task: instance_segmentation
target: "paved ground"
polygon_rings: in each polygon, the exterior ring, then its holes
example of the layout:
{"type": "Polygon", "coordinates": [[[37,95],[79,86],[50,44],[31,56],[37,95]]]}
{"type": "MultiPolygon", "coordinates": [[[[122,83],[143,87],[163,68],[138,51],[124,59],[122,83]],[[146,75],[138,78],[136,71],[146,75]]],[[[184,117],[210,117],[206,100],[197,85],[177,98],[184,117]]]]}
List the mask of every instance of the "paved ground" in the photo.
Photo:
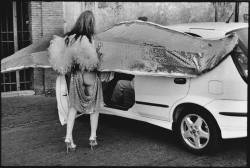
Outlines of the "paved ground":
{"type": "Polygon", "coordinates": [[[89,124],[89,116],[83,116],[76,120],[74,132],[75,141],[78,146],[77,151],[67,155],[65,146],[62,138],[65,133],[65,126],[61,126],[58,119],[56,105],[56,100],[54,97],[32,96],[22,96],[24,97],[2,98],[2,112],[1,139],[2,137],[1,159],[2,165],[46,165],[50,166],[61,165],[93,165],[98,166],[102,165],[125,166],[221,166],[247,166],[247,157],[246,153],[247,143],[246,139],[240,139],[228,140],[224,142],[219,151],[209,156],[200,156],[194,155],[186,151],[178,144],[170,131],[142,122],[113,116],[103,115],[100,116],[98,135],[100,145],[95,151],[91,151],[88,146],[89,124]]]}

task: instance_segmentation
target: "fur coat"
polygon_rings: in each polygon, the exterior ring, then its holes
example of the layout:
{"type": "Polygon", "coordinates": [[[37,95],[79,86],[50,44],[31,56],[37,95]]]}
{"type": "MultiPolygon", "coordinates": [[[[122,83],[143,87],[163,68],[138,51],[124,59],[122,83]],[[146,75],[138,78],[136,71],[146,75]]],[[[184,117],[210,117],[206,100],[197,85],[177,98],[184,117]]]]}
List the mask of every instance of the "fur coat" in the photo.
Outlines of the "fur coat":
{"type": "Polygon", "coordinates": [[[91,44],[86,36],[79,37],[75,42],[74,38],[74,35],[69,36],[69,43],[67,46],[65,43],[65,38],[58,36],[54,35],[52,40],[50,41],[50,45],[48,49],[49,57],[49,62],[54,70],[58,72],[63,75],[70,71],[71,71],[71,67],[73,66],[73,63],[77,63],[82,71],[90,71],[98,67],[99,61],[94,43],[93,41],[91,44]]]}

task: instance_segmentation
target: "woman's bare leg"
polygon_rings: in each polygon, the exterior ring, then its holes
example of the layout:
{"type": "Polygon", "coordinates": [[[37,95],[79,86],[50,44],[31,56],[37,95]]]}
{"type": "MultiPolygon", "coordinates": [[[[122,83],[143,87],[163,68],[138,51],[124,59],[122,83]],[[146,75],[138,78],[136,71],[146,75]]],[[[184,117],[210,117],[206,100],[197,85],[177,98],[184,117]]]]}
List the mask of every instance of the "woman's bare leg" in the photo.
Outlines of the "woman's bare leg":
{"type": "Polygon", "coordinates": [[[93,139],[92,140],[96,138],[96,133],[98,125],[99,113],[100,112],[95,112],[91,114],[90,115],[90,119],[91,133],[89,139],[93,139]]]}
{"type": "Polygon", "coordinates": [[[67,126],[66,135],[66,139],[68,139],[72,140],[72,144],[73,142],[73,135],[72,137],[73,128],[75,120],[76,114],[77,112],[75,108],[71,107],[69,110],[69,112],[67,120],[67,126]]]}
{"type": "MultiPolygon", "coordinates": [[[[91,114],[90,115],[90,121],[91,131],[90,138],[88,138],[93,140],[94,138],[95,140],[97,128],[98,126],[99,112],[95,112],[91,114]]],[[[86,85],[85,88],[85,94],[88,95],[88,96],[93,94],[93,85],[86,85]]]]}

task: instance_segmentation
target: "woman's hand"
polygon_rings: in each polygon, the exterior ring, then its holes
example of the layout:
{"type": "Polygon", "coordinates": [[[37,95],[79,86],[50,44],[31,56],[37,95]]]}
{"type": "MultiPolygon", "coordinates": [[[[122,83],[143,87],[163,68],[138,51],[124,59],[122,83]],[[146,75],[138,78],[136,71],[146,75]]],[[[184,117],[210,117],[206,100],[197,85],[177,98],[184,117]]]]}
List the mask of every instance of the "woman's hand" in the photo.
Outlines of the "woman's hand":
{"type": "Polygon", "coordinates": [[[99,42],[97,48],[96,49],[97,55],[99,60],[102,61],[103,59],[103,55],[100,51],[100,50],[102,46],[102,44],[103,43],[99,42]]]}
{"type": "Polygon", "coordinates": [[[104,81],[107,82],[111,81],[114,77],[114,72],[101,72],[101,76],[100,74],[101,77],[100,78],[103,83],[104,81]]]}

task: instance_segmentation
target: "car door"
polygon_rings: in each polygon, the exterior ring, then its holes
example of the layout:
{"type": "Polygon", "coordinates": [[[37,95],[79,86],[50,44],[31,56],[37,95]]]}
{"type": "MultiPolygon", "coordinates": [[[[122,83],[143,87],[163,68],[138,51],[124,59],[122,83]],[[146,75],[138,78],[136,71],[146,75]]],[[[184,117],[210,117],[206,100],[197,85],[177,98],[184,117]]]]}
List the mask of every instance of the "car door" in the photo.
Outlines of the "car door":
{"type": "Polygon", "coordinates": [[[189,78],[179,78],[160,76],[149,76],[137,75],[134,80],[135,96],[136,103],[134,107],[136,113],[144,117],[146,117],[160,120],[164,120],[169,121],[171,115],[169,114],[171,106],[178,100],[186,96],[188,92],[190,80],[189,78]]]}

